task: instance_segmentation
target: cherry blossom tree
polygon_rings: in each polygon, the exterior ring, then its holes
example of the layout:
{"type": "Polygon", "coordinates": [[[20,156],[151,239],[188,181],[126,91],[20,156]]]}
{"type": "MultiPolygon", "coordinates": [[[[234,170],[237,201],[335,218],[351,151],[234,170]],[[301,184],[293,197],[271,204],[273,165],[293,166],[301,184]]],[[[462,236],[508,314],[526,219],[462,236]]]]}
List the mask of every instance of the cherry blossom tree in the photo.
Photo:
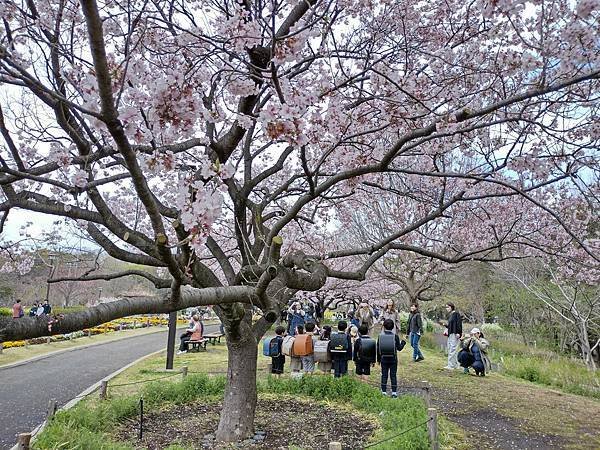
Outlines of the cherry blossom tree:
{"type": "MultiPolygon", "coordinates": [[[[135,313],[170,312],[190,306],[213,305],[225,327],[228,351],[228,381],[217,438],[231,442],[251,435],[256,401],[257,343],[279,315],[280,309],[298,291],[318,291],[330,278],[363,281],[369,269],[390,251],[415,254],[449,263],[471,260],[498,260],[538,252],[598,262],[598,244],[584,232],[598,204],[598,144],[599,30],[597,1],[455,1],[315,0],[283,1],[221,0],[187,1],[1,0],[0,5],[0,131],[4,142],[0,150],[0,230],[6,226],[15,208],[69,219],[110,256],[127,262],[162,269],[162,276],[135,269],[76,277],[81,281],[132,276],[145,277],[161,290],[159,296],[126,298],[66,316],[51,330],[64,333],[135,313]],[[365,243],[344,244],[333,236],[343,234],[346,215],[384,193],[414,203],[386,235],[365,243]],[[444,236],[453,252],[442,252],[428,240],[444,236]],[[264,313],[258,321],[251,321],[254,306],[264,313]]],[[[42,336],[48,331],[41,318],[0,323],[0,340],[42,336]]],[[[26,251],[3,238],[2,255],[9,263],[2,269],[27,271],[26,251]]]]}

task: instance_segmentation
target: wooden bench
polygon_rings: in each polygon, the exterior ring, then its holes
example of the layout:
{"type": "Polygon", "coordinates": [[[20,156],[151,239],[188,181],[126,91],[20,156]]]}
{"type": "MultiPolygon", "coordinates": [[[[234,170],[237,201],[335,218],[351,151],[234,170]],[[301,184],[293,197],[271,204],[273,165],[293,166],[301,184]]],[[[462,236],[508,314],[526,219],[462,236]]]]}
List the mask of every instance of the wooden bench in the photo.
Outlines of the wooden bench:
{"type": "Polygon", "coordinates": [[[220,343],[220,339],[224,336],[224,334],[218,333],[209,333],[211,334],[206,334],[202,337],[206,340],[212,344],[212,345],[216,345],[217,342],[220,343]]]}
{"type": "Polygon", "coordinates": [[[206,350],[206,345],[207,347],[208,340],[203,338],[204,339],[198,340],[189,340],[188,343],[188,351],[191,352],[199,352],[201,349],[206,350]]]}

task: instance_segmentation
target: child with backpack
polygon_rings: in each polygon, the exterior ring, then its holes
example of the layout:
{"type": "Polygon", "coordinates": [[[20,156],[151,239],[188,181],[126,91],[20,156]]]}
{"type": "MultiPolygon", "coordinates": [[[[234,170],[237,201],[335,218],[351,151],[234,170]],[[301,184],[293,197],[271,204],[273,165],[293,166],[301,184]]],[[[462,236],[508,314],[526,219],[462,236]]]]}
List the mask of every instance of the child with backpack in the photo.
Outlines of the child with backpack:
{"type": "Polygon", "coordinates": [[[376,362],[376,357],[377,353],[376,348],[376,341],[368,336],[369,329],[367,324],[365,323],[358,327],[358,336],[354,344],[354,354],[353,358],[356,366],[356,374],[363,380],[368,380],[371,366],[376,362]]]}
{"type": "Polygon", "coordinates": [[[303,325],[297,325],[295,329],[295,333],[294,335],[296,339],[294,341],[293,349],[292,353],[290,357],[290,368],[292,373],[297,373],[301,371],[302,367],[302,359],[297,353],[297,348],[296,341],[300,335],[304,335],[304,329],[303,325]]]}
{"type": "Polygon", "coordinates": [[[315,343],[315,350],[314,357],[315,361],[318,361],[318,368],[322,373],[330,374],[332,367],[331,355],[329,347],[329,343],[331,335],[332,329],[330,325],[325,325],[322,330],[322,333],[318,342],[319,343],[315,343]]]}
{"type": "Polygon", "coordinates": [[[394,328],[394,321],[390,319],[386,319],[383,324],[383,329],[377,341],[377,360],[381,367],[381,390],[383,395],[387,395],[387,387],[388,375],[391,382],[391,398],[397,398],[397,351],[401,351],[404,347],[406,343],[404,340],[400,341],[400,338],[393,332],[394,328]]]}
{"type": "Polygon", "coordinates": [[[332,359],[332,363],[334,371],[334,377],[338,378],[348,373],[348,361],[352,359],[352,347],[350,335],[346,333],[347,324],[344,320],[338,322],[338,332],[331,334],[330,345],[329,347],[332,359]]]}
{"type": "Polygon", "coordinates": [[[302,364],[303,372],[312,374],[315,370],[314,349],[314,343],[316,339],[315,332],[316,326],[314,322],[307,322],[304,327],[306,332],[305,334],[306,338],[305,338],[304,338],[302,334],[298,335],[296,339],[300,342],[299,346],[301,347],[300,351],[302,364]],[[306,343],[302,340],[306,339],[306,343]]]}
{"type": "Polygon", "coordinates": [[[271,365],[272,363],[271,373],[279,378],[284,371],[285,360],[285,356],[282,351],[283,336],[285,332],[285,328],[279,325],[275,330],[276,336],[270,340],[269,347],[269,356],[271,356],[271,365]]]}

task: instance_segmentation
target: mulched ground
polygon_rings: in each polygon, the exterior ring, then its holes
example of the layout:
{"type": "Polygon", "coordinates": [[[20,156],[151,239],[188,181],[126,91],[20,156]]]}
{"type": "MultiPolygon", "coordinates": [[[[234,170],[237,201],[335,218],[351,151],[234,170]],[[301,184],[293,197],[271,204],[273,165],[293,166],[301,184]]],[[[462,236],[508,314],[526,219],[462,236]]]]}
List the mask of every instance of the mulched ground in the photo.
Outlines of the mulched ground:
{"type": "Polygon", "coordinates": [[[139,426],[138,420],[131,419],[116,432],[119,440],[131,442],[136,448],[158,450],[175,443],[199,449],[225,449],[238,448],[260,450],[288,449],[288,445],[296,445],[304,449],[326,449],[331,441],[341,442],[344,448],[361,448],[369,439],[375,431],[376,425],[367,418],[353,413],[349,414],[347,410],[330,408],[320,405],[287,398],[280,400],[259,399],[256,412],[255,428],[259,441],[251,439],[232,445],[219,446],[212,440],[217,427],[222,403],[203,404],[200,400],[190,405],[176,406],[151,414],[144,418],[144,431],[142,440],[138,440],[139,426]]]}

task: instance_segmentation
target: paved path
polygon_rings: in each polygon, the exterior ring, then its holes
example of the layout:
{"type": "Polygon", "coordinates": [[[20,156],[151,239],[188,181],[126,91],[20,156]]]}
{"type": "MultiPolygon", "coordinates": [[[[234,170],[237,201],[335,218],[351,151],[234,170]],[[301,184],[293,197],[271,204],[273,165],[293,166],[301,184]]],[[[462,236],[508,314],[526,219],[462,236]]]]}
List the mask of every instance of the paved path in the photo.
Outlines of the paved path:
{"type": "MultiPolygon", "coordinates": [[[[167,332],[166,331],[101,344],[85,349],[76,349],[23,365],[4,369],[0,368],[0,449],[4,450],[12,447],[16,443],[15,434],[31,431],[44,420],[49,400],[53,398],[62,406],[85,389],[113,372],[143,356],[166,347],[167,341],[167,332]]],[[[217,332],[218,326],[206,326],[206,332],[217,332]]]]}

